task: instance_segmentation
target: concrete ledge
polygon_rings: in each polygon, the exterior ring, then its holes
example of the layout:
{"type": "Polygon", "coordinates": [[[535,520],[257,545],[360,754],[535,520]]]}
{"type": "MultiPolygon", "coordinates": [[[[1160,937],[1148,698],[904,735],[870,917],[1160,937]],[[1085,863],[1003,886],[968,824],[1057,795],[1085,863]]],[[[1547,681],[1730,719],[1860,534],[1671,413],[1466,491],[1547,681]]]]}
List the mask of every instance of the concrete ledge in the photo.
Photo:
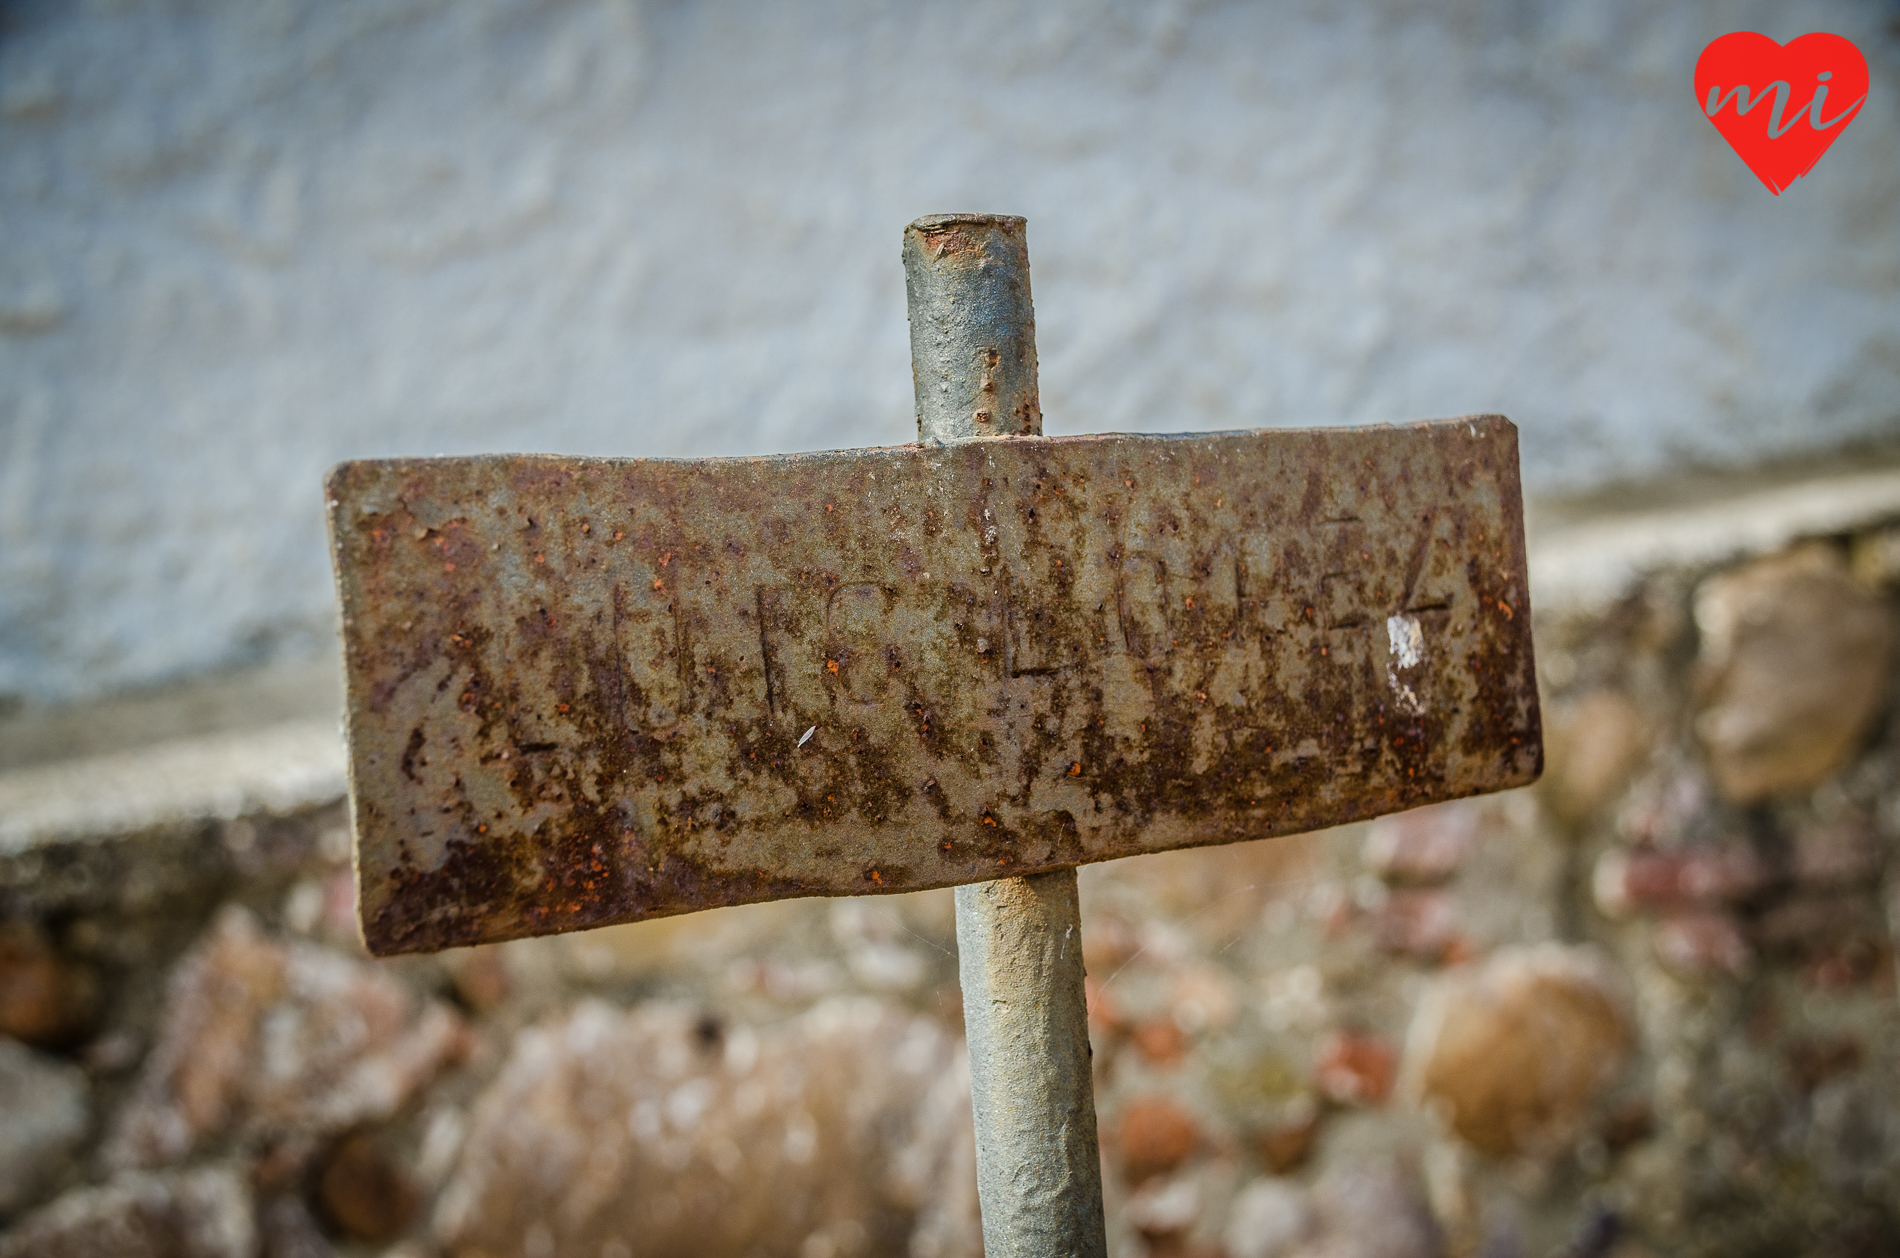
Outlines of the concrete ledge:
{"type": "Polygon", "coordinates": [[[315,719],[163,742],[149,747],[26,767],[0,773],[0,860],[46,843],[110,836],[202,821],[228,820],[255,813],[286,814],[337,801],[345,794],[345,756],[337,720],[315,719]]]}
{"type": "Polygon", "coordinates": [[[1533,610],[1540,614],[1588,614],[1615,601],[1649,575],[1668,570],[1707,568],[1779,549],[1799,539],[1855,532],[1900,517],[1900,468],[1843,473],[1751,490],[1690,506],[1618,512],[1530,530],[1528,556],[1533,610]]]}

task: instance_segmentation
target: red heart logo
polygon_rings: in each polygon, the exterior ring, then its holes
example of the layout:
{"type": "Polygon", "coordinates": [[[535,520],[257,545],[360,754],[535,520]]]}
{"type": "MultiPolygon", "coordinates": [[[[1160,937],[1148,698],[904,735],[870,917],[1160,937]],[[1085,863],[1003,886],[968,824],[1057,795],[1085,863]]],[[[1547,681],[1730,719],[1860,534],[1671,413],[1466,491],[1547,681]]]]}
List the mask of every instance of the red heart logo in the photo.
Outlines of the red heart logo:
{"type": "Polygon", "coordinates": [[[1864,57],[1850,40],[1827,33],[1809,33],[1783,45],[1755,32],[1733,32],[1710,42],[1697,61],[1694,78],[1696,95],[1704,113],[1754,173],[1776,195],[1809,170],[1847,126],[1865,98],[1870,77],[1864,57]]]}

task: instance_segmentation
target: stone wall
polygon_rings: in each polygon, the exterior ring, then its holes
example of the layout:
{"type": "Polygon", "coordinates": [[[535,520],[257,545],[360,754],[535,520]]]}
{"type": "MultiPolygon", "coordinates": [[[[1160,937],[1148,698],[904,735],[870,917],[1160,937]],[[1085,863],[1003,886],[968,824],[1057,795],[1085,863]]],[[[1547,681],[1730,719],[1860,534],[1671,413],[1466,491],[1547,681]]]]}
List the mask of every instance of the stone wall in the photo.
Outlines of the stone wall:
{"type": "MultiPolygon", "coordinates": [[[[1739,559],[1655,568],[1606,601],[1548,600],[1536,623],[1550,768],[1538,786],[1315,835],[1120,862],[1083,871],[1084,938],[1112,1250],[1129,1258],[1868,1256],[1900,1249],[1900,981],[1895,965],[1900,823],[1900,510],[1884,522],[1804,537],[1739,559]]],[[[357,1254],[630,1258],[646,1255],[974,1255],[980,1242],[949,893],[771,904],[379,964],[356,943],[344,813],[335,804],[2,849],[0,886],[0,1255],[304,1258],[357,1254]]]]}
{"type": "Polygon", "coordinates": [[[1900,433],[1899,44],[1882,0],[1371,4],[977,0],[922,9],[890,0],[701,5],[609,0],[6,0],[0,17],[0,702],[54,703],[266,660],[327,656],[334,622],[318,495],[322,471],[344,457],[499,450],[701,456],[897,443],[913,434],[898,235],[920,213],[973,209],[1027,214],[1039,310],[1043,403],[1052,433],[1384,422],[1500,410],[1518,421],[1533,490],[1566,493],[1614,479],[1827,451],[1900,433]],[[1847,35],[1871,61],[1873,94],[1834,150],[1784,195],[1770,196],[1697,112],[1690,83],[1700,48],[1733,29],[1847,35]]]}

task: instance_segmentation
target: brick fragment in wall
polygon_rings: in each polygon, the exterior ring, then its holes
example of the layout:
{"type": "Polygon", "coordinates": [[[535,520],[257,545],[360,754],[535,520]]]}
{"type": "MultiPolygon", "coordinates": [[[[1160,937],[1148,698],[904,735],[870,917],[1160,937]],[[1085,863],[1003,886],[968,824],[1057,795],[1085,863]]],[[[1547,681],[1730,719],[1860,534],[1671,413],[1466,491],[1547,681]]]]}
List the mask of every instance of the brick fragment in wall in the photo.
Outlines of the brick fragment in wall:
{"type": "Polygon", "coordinates": [[[1165,1016],[1144,1020],[1133,1027],[1130,1038],[1134,1046],[1151,1065],[1164,1068],[1179,1064],[1189,1048],[1188,1037],[1174,1018],[1165,1016]]]}
{"type": "Polygon", "coordinates": [[[142,1068],[130,1099],[114,1121],[104,1150],[108,1165],[147,1168],[180,1160],[224,1138],[253,1139],[297,1133],[333,1133],[389,1116],[470,1047],[463,1020],[441,1002],[419,999],[386,970],[311,944],[284,941],[265,932],[247,910],[225,908],[169,976],[157,1042],[142,1068]]]}
{"type": "Polygon", "coordinates": [[[1303,1165],[1313,1153],[1323,1116],[1321,1107],[1311,1096],[1302,1094],[1284,1106],[1276,1117],[1263,1125],[1258,1133],[1256,1148],[1264,1165],[1275,1174],[1288,1174],[1303,1165]]]}
{"type": "Polygon", "coordinates": [[[1627,844],[1635,848],[1673,851],[1694,843],[1706,844],[1718,838],[1708,827],[1718,811],[1718,797],[1706,774],[1697,769],[1666,773],[1644,781],[1627,805],[1615,812],[1616,833],[1627,844]]]}
{"type": "Polygon", "coordinates": [[[1812,1094],[1819,1086],[1832,1078],[1858,1069],[1864,1064],[1866,1053],[1861,1041],[1850,1035],[1797,1038],[1783,1048],[1783,1064],[1789,1079],[1804,1095],[1812,1094]]]}
{"type": "Polygon", "coordinates": [[[1431,884],[1442,882],[1456,874],[1468,857],[1476,841],[1483,805],[1464,800],[1379,817],[1370,824],[1361,856],[1375,874],[1392,882],[1431,884]]]}
{"type": "Polygon", "coordinates": [[[59,954],[41,929],[26,919],[0,922],[0,1035],[45,1048],[63,1048],[80,1041],[93,1026],[97,1004],[97,982],[90,969],[59,954]]]}
{"type": "Polygon", "coordinates": [[[442,962],[457,997],[470,1009],[479,1015],[501,1007],[513,991],[514,984],[506,965],[504,950],[497,944],[451,950],[442,955],[442,962]]]}
{"type": "Polygon", "coordinates": [[[1853,819],[1809,826],[1798,831],[1793,838],[1792,875],[1799,883],[1811,886],[1848,885],[1870,882],[1878,878],[1886,856],[1885,845],[1872,822],[1864,818],[1853,819]]]}
{"type": "Polygon", "coordinates": [[[1850,577],[1844,556],[1834,546],[1813,542],[1705,580],[1696,593],[1701,703],[1695,725],[1717,786],[1731,801],[1747,804],[1813,788],[1848,762],[1870,733],[1885,704],[1895,631],[1889,609],[1850,577]]]}
{"type": "Polygon", "coordinates": [[[90,1125],[88,1081],[79,1069],[8,1039],[0,1038],[0,1220],[35,1201],[85,1136],[90,1125]]]}
{"type": "Polygon", "coordinates": [[[1376,1035],[1354,1030],[1341,1030],[1328,1035],[1319,1045],[1314,1063],[1314,1085],[1321,1095],[1339,1104],[1373,1106],[1384,1103],[1392,1091],[1399,1056],[1391,1044],[1376,1035]]]}
{"type": "Polygon", "coordinates": [[[1374,932],[1380,947],[1388,953],[1428,962],[1461,958],[1469,954],[1470,945],[1462,936],[1455,903],[1450,892],[1442,888],[1408,888],[1391,893],[1374,912],[1374,932]]]}
{"type": "Polygon", "coordinates": [[[1680,977],[1697,978],[1723,974],[1738,978],[1746,976],[1753,967],[1754,951],[1735,915],[1726,911],[1705,908],[1680,911],[1662,917],[1656,924],[1653,937],[1653,949],[1657,959],[1667,970],[1680,977]]]}
{"type": "Polygon", "coordinates": [[[1405,1095],[1438,1113],[1454,1133],[1479,1150],[1495,1155],[1548,1151],[1573,1137],[1596,1099],[1621,1070],[1631,1047],[1631,1030],[1620,999],[1610,986],[1604,961],[1591,949],[1551,943],[1501,949],[1483,965],[1442,974],[1418,1005],[1408,1037],[1403,1075],[1405,1095]]]}
{"type": "Polygon", "coordinates": [[[1610,917],[1625,917],[1638,912],[1685,909],[1691,906],[1743,902],[1775,881],[1775,872],[1747,841],[1735,840],[1720,845],[1667,852],[1639,848],[1633,851],[1611,850],[1599,857],[1593,873],[1592,888],[1598,908],[1610,917]]]}
{"type": "Polygon", "coordinates": [[[1151,1178],[1169,1174],[1178,1168],[1195,1152],[1202,1142],[1202,1133],[1194,1116],[1186,1107],[1166,1096],[1143,1096],[1124,1104],[1105,1126],[1114,1133],[1111,1149],[1128,1183],[1137,1185],[1151,1178]]]}
{"type": "Polygon", "coordinates": [[[1884,939],[1886,928],[1876,897],[1871,891],[1849,890],[1822,890],[1794,895],[1766,909],[1754,923],[1754,936],[1764,949],[1785,951],[1797,955],[1808,954],[1859,939],[1884,939]]]}
{"type": "Polygon", "coordinates": [[[909,1254],[929,1258],[974,1254],[980,1246],[966,1060],[960,1042],[939,1025],[880,1000],[840,998],[827,1001],[783,1027],[761,1031],[676,1007],[650,1005],[625,1013],[593,1001],[520,1034],[500,1074],[475,1104],[462,1157],[438,1203],[434,1228],[454,1258],[677,1255],[909,1254]]]}
{"type": "Polygon", "coordinates": [[[163,1173],[123,1172],[102,1186],[73,1190],[27,1217],[0,1240],[0,1258],[257,1258],[257,1234],[250,1191],[241,1171],[226,1165],[163,1173]]]}

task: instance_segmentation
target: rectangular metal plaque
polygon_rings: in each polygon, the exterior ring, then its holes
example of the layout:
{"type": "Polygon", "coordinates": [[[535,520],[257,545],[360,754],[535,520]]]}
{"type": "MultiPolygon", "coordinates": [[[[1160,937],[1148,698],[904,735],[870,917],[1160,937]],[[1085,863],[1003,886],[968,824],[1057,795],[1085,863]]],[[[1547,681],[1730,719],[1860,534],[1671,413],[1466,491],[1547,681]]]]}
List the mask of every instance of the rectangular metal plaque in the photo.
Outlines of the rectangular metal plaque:
{"type": "Polygon", "coordinates": [[[765,458],[692,461],[515,456],[351,462],[330,473],[327,506],[343,610],[359,901],[366,941],[377,954],[430,950],[776,898],[918,890],[1149,852],[1296,832],[1533,781],[1542,755],[1529,621],[1515,428],[1501,416],[1483,416],[1405,427],[995,440],[765,458]]]}

